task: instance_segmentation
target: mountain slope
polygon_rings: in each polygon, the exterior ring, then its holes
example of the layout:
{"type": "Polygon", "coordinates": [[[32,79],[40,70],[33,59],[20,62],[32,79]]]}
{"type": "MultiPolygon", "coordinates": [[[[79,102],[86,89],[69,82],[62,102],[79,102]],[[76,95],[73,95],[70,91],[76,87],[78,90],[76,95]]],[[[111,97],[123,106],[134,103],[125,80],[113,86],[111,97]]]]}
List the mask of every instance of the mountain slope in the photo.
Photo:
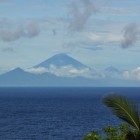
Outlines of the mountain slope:
{"type": "Polygon", "coordinates": [[[108,67],[105,69],[105,72],[109,72],[114,73],[112,72],[117,73],[121,73],[119,72],[121,71],[116,68],[112,66],[108,67]]]}
{"type": "Polygon", "coordinates": [[[0,87],[38,87],[108,87],[125,86],[140,86],[140,82],[131,80],[131,81],[120,79],[90,79],[82,77],[58,77],[49,73],[37,74],[33,74],[26,72],[19,68],[11,71],[2,75],[0,75],[0,87]]]}
{"type": "Polygon", "coordinates": [[[67,55],[63,53],[59,54],[57,54],[46,60],[39,64],[35,66],[34,67],[34,68],[41,67],[49,68],[52,64],[53,65],[59,68],[63,66],[71,65],[72,66],[78,69],[87,68],[87,66],[78,61],[67,55]]]}
{"type": "Polygon", "coordinates": [[[0,87],[6,87],[4,86],[12,87],[10,86],[19,87],[23,86],[26,87],[72,87],[106,87],[133,86],[140,86],[140,82],[135,80],[127,80],[119,78],[115,78],[118,77],[118,70],[114,68],[110,67],[111,68],[106,69],[106,71],[108,75],[105,77],[104,78],[100,77],[92,78],[94,79],[82,77],[84,73],[81,70],[82,69],[87,69],[87,67],[76,60],[64,54],[58,54],[47,60],[43,62],[38,65],[35,66],[38,67],[46,67],[52,64],[56,65],[58,67],[62,67],[66,65],[71,65],[75,68],[70,69],[73,71],[68,71],[68,69],[61,69],[64,71],[59,71],[61,74],[61,72],[64,74],[65,71],[71,72],[70,73],[75,76],[68,77],[63,75],[63,76],[57,76],[51,73],[46,72],[37,74],[34,74],[30,72],[25,71],[20,68],[17,68],[6,73],[2,75],[0,75],[0,87]],[[75,70],[76,68],[76,72],[77,72],[82,72],[81,75],[74,75],[73,70],[75,70]],[[111,75],[113,75],[109,73],[114,73],[113,76],[109,76],[111,75]]]}
{"type": "Polygon", "coordinates": [[[35,81],[35,79],[34,74],[33,74],[26,72],[20,68],[16,68],[16,69],[10,71],[0,76],[0,86],[15,86],[22,85],[20,86],[24,85],[24,86],[28,85],[34,81],[35,81]]]}
{"type": "Polygon", "coordinates": [[[26,72],[23,70],[19,68],[18,68],[4,74],[0,76],[0,86],[17,87],[17,86],[19,87],[23,86],[28,87],[32,87],[36,86],[41,87],[39,86],[54,87],[66,87],[71,86],[69,87],[82,86],[93,86],[91,85],[97,86],[98,83],[99,85],[99,82],[95,82],[92,80],[87,78],[79,77],[67,78],[69,77],[58,77],[49,73],[37,74],[33,74],[26,72]]]}

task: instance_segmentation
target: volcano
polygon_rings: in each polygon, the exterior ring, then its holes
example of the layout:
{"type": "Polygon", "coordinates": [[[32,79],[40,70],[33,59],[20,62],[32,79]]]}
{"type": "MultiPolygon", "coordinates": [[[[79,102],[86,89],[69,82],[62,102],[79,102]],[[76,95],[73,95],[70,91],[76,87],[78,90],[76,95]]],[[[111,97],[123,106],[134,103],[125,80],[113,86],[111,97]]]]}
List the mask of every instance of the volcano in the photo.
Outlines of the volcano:
{"type": "Polygon", "coordinates": [[[41,67],[48,68],[52,65],[58,68],[60,68],[64,66],[71,66],[77,69],[89,68],[89,67],[83,64],[75,59],[71,57],[66,54],[62,53],[58,54],[57,54],[44,61],[39,64],[34,66],[34,68],[41,67]]]}

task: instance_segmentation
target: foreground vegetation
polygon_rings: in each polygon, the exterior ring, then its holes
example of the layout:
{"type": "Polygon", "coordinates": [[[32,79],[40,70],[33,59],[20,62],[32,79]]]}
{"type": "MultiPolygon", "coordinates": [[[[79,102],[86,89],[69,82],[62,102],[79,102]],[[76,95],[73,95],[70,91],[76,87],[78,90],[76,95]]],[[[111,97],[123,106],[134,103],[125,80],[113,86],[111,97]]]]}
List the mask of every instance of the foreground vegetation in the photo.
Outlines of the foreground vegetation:
{"type": "Polygon", "coordinates": [[[120,124],[119,126],[115,127],[109,126],[102,129],[103,133],[104,134],[98,134],[100,133],[94,130],[90,134],[86,135],[85,135],[83,140],[140,140],[140,119],[138,111],[138,105],[133,101],[123,96],[115,94],[112,94],[107,96],[103,99],[103,103],[108,107],[109,107],[112,113],[125,122],[125,124],[120,124]]]}

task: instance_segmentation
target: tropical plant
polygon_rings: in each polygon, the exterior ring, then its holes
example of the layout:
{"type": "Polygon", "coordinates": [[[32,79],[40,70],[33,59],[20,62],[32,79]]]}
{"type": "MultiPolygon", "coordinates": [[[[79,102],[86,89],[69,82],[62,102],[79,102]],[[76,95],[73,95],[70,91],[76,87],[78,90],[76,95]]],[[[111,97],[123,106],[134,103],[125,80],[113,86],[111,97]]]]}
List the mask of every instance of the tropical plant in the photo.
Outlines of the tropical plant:
{"type": "Polygon", "coordinates": [[[85,135],[84,134],[84,139],[82,140],[126,140],[126,136],[128,133],[130,129],[130,126],[127,124],[120,124],[120,125],[115,127],[111,126],[108,126],[104,128],[102,128],[102,132],[103,130],[102,134],[99,134],[99,132],[93,130],[92,133],[85,135]]]}
{"type": "Polygon", "coordinates": [[[96,131],[92,131],[92,133],[84,136],[84,140],[140,140],[140,119],[138,109],[138,105],[133,101],[129,99],[124,96],[115,94],[111,94],[104,97],[103,102],[106,106],[110,108],[113,114],[115,115],[119,118],[126,122],[128,124],[121,124],[117,127],[109,126],[102,129],[103,131],[103,135],[100,136],[98,132],[96,131]]]}
{"type": "Polygon", "coordinates": [[[138,111],[138,105],[133,101],[132,101],[124,96],[115,94],[110,94],[112,95],[107,95],[103,100],[104,104],[111,109],[112,113],[118,117],[119,118],[126,122],[131,126],[132,126],[133,130],[132,128],[128,133],[127,131],[126,139],[131,140],[129,139],[136,140],[140,140],[140,119],[138,111]]]}
{"type": "Polygon", "coordinates": [[[102,140],[100,136],[98,131],[93,130],[90,134],[86,135],[84,135],[84,139],[82,140],[102,140]]]}

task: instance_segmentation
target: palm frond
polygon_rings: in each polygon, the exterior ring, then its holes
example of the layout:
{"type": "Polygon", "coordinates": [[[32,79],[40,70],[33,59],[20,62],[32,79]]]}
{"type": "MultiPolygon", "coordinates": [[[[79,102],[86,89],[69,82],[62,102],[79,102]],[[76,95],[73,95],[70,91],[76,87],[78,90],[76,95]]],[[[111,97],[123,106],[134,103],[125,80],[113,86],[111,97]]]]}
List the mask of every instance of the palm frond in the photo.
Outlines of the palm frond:
{"type": "Polygon", "coordinates": [[[138,107],[136,103],[132,101],[121,95],[113,94],[111,94],[107,96],[103,99],[104,104],[111,109],[112,113],[118,117],[119,118],[125,121],[131,125],[139,131],[140,131],[140,120],[138,111],[138,107]]]}

